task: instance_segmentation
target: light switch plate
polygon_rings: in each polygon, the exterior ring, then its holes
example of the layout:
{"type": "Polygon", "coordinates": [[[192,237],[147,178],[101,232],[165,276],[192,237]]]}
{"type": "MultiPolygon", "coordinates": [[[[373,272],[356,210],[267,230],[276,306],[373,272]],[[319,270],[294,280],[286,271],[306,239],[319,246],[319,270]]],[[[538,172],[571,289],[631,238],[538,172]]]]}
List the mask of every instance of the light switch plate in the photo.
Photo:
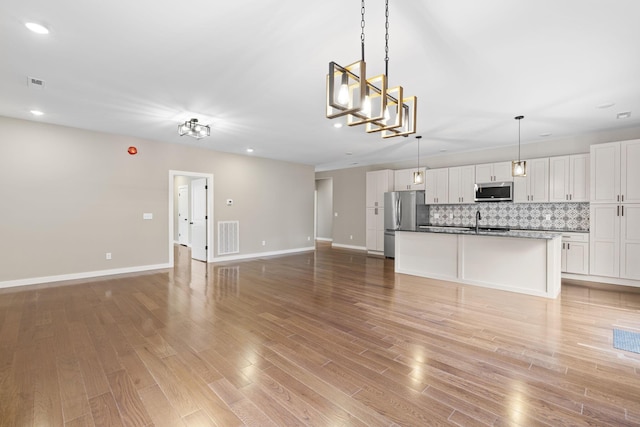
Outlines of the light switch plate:
{"type": "Polygon", "coordinates": [[[153,218],[153,214],[151,213],[143,213],[143,220],[152,220],[153,218]]]}

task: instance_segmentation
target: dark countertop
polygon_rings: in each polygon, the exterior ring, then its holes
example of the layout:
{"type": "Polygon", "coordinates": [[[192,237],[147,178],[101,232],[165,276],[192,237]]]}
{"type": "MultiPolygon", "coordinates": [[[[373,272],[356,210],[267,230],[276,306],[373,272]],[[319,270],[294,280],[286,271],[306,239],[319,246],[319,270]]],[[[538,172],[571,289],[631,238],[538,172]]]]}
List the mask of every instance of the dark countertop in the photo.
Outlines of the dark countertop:
{"type": "Polygon", "coordinates": [[[510,231],[499,230],[499,227],[494,227],[493,230],[484,230],[480,229],[478,233],[473,229],[466,227],[434,226],[419,226],[416,232],[442,233],[449,234],[477,235],[484,236],[521,238],[542,239],[550,239],[559,238],[563,235],[561,231],[531,230],[508,230],[510,231]]]}

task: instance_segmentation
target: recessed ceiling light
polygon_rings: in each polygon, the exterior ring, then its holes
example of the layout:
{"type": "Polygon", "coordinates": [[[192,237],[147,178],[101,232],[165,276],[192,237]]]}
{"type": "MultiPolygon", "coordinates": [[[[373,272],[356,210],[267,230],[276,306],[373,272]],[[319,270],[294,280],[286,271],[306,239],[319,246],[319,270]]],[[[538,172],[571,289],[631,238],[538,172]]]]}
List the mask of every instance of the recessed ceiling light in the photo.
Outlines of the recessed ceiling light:
{"type": "Polygon", "coordinates": [[[357,165],[360,163],[356,162],[354,162],[349,165],[354,165],[352,166],[357,165]]]}
{"type": "Polygon", "coordinates": [[[615,105],[615,103],[611,102],[606,102],[608,103],[603,103],[596,106],[596,108],[600,109],[604,109],[609,108],[615,105]]]}
{"type": "Polygon", "coordinates": [[[538,135],[541,137],[547,137],[552,135],[552,133],[542,133],[538,135]]]}
{"type": "Polygon", "coordinates": [[[342,123],[334,123],[333,127],[334,126],[336,128],[341,128],[343,126],[342,123]]]}
{"type": "Polygon", "coordinates": [[[253,153],[254,151],[254,149],[250,147],[246,149],[246,152],[249,153],[253,153]]]}
{"type": "Polygon", "coordinates": [[[40,34],[49,34],[49,29],[42,25],[37,23],[29,22],[24,25],[28,28],[28,29],[35,33],[40,34]]]}
{"type": "Polygon", "coordinates": [[[617,114],[617,119],[625,119],[630,118],[631,114],[631,112],[629,111],[625,112],[621,112],[617,114]]]}
{"type": "Polygon", "coordinates": [[[347,152],[345,154],[348,156],[350,156],[354,153],[350,152],[347,152]]]}
{"type": "Polygon", "coordinates": [[[42,116],[44,113],[42,111],[36,110],[30,110],[30,113],[35,116],[42,116]]]}
{"type": "Polygon", "coordinates": [[[446,149],[441,149],[438,151],[442,152],[446,152],[448,150],[446,149]]]}

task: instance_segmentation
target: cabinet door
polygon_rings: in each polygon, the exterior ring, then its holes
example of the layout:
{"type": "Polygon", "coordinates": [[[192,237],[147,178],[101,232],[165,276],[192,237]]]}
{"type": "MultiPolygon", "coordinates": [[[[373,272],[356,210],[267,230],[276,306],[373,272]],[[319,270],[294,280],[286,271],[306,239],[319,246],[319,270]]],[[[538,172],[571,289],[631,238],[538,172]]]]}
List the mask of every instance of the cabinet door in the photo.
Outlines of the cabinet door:
{"type": "Polygon", "coordinates": [[[590,173],[590,158],[589,154],[583,154],[579,155],[574,155],[570,156],[569,195],[569,200],[575,202],[588,202],[590,196],[589,187],[590,181],[589,177],[590,173]]]}
{"type": "Polygon", "coordinates": [[[567,242],[564,252],[566,253],[565,257],[565,268],[562,270],[568,273],[583,274],[589,274],[588,261],[589,261],[588,252],[588,243],[584,242],[567,242]]]}
{"type": "Polygon", "coordinates": [[[561,260],[561,272],[566,272],[567,268],[567,251],[566,246],[567,246],[566,242],[562,241],[561,260]]]}
{"type": "Polygon", "coordinates": [[[377,172],[366,172],[366,207],[375,207],[377,201],[377,172]]]}
{"type": "Polygon", "coordinates": [[[620,270],[620,277],[629,279],[640,280],[640,204],[623,204],[620,210],[624,209],[620,217],[621,223],[620,270]]]}
{"type": "Polygon", "coordinates": [[[619,277],[620,270],[619,266],[620,244],[620,205],[616,204],[592,204],[590,206],[590,262],[589,264],[590,274],[611,277],[619,277]]]}
{"type": "Polygon", "coordinates": [[[405,191],[409,190],[413,181],[411,170],[404,169],[402,170],[396,170],[394,173],[394,191],[405,191]]]}
{"type": "Polygon", "coordinates": [[[463,203],[462,196],[460,191],[462,182],[462,167],[453,167],[449,169],[448,176],[449,184],[448,199],[448,203],[453,204],[458,204],[463,203]]]}
{"type": "Polygon", "coordinates": [[[384,251],[384,209],[380,208],[367,208],[366,219],[366,244],[367,250],[374,251],[384,251]]]}
{"type": "Polygon", "coordinates": [[[463,203],[475,203],[475,165],[470,165],[461,167],[460,180],[460,185],[459,194],[461,195],[463,203]]]}
{"type": "Polygon", "coordinates": [[[436,169],[430,169],[426,171],[426,181],[425,200],[425,204],[437,204],[437,195],[438,175],[436,169]]]}
{"type": "Polygon", "coordinates": [[[475,180],[476,183],[488,183],[493,181],[493,164],[482,164],[480,165],[476,165],[475,170],[476,179],[475,180]]]}
{"type": "Polygon", "coordinates": [[[448,187],[449,186],[448,179],[448,168],[441,169],[437,169],[436,172],[437,176],[436,195],[437,200],[436,203],[440,204],[444,204],[448,203],[448,192],[449,194],[448,187]]]}
{"type": "Polygon", "coordinates": [[[512,170],[511,171],[512,166],[511,162],[502,162],[493,164],[493,169],[494,181],[499,182],[509,182],[513,181],[512,170]]]}
{"type": "Polygon", "coordinates": [[[570,164],[571,166],[570,156],[562,156],[558,157],[554,157],[550,158],[550,187],[549,202],[563,202],[568,201],[570,192],[570,164]]]}
{"type": "Polygon", "coordinates": [[[529,202],[529,181],[528,177],[513,177],[514,186],[513,191],[514,191],[513,198],[514,203],[525,203],[529,202]]]}
{"type": "Polygon", "coordinates": [[[590,171],[590,203],[614,203],[619,202],[618,197],[620,194],[620,143],[607,143],[605,144],[596,144],[591,146],[590,151],[591,154],[590,159],[591,166],[590,171]]]}
{"type": "Polygon", "coordinates": [[[640,144],[640,140],[634,140],[632,141],[626,141],[621,143],[621,194],[624,198],[624,203],[640,203],[640,144]]]}
{"type": "Polygon", "coordinates": [[[544,202],[548,202],[549,198],[549,175],[548,171],[549,165],[549,158],[544,158],[542,159],[534,159],[529,162],[528,171],[529,197],[530,201],[539,203],[544,202]]]}

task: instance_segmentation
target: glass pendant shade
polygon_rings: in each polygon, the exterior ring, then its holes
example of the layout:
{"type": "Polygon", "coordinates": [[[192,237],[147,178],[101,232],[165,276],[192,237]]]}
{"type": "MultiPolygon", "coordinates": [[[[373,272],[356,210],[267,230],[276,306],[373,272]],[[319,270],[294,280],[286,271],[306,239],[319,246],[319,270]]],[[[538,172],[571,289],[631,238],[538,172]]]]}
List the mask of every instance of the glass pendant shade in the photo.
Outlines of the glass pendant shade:
{"type": "Polygon", "coordinates": [[[413,180],[414,184],[421,184],[424,182],[423,179],[423,175],[422,171],[417,171],[413,173],[413,180]]]}
{"type": "Polygon", "coordinates": [[[514,161],[516,160],[512,161],[512,176],[517,177],[525,177],[526,175],[526,161],[522,160],[514,161]]]}
{"type": "Polygon", "coordinates": [[[363,106],[365,97],[366,79],[366,65],[364,61],[358,61],[345,67],[343,67],[334,62],[329,62],[329,70],[326,87],[327,92],[326,109],[326,117],[330,119],[346,115],[360,112],[363,106]]]}

